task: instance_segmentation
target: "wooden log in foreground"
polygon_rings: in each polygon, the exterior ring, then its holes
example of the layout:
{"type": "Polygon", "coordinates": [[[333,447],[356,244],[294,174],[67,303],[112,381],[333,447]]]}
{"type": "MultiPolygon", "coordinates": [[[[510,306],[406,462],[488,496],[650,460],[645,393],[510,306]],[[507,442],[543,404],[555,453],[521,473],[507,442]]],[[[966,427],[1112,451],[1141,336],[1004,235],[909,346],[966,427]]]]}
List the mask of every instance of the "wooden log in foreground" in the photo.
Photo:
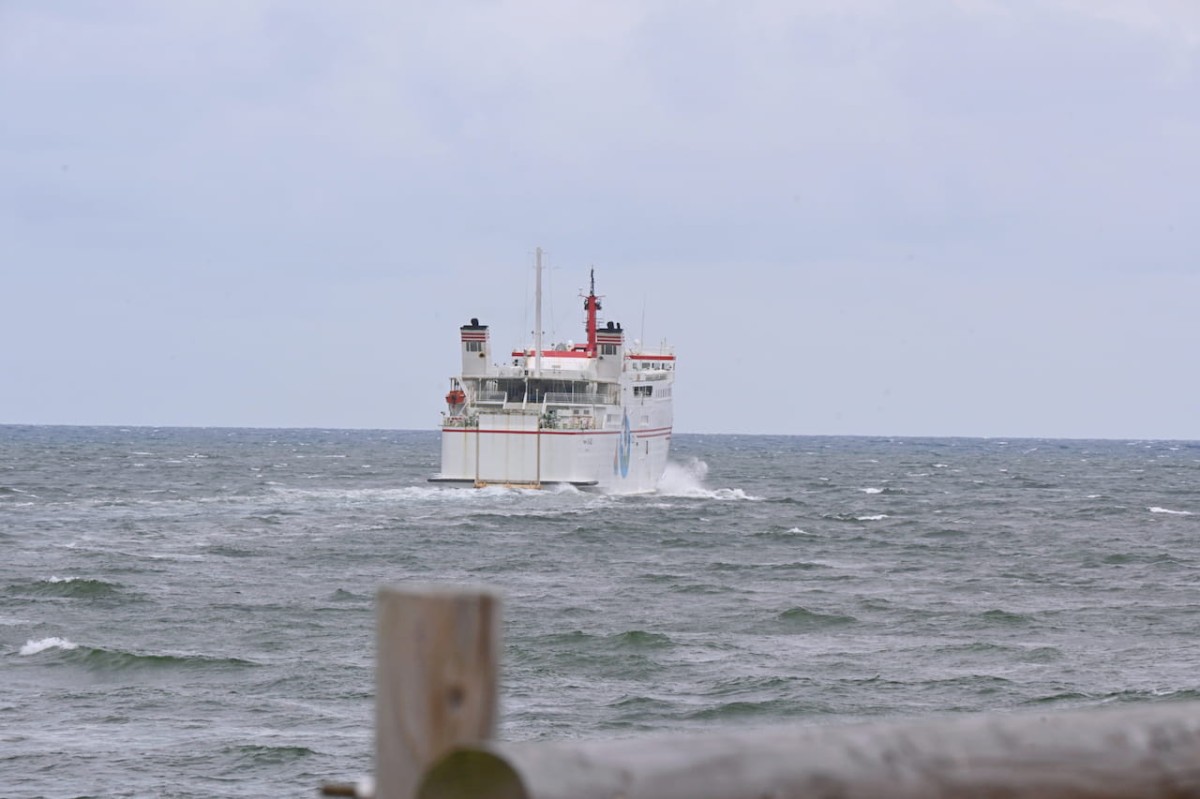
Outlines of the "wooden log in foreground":
{"type": "Polygon", "coordinates": [[[404,589],[382,588],[378,594],[375,796],[379,799],[411,799],[425,770],[456,745],[484,742],[493,736],[497,717],[498,668],[500,653],[500,600],[490,591],[422,585],[404,589]]]}
{"type": "Polygon", "coordinates": [[[419,785],[418,799],[791,799],[831,798],[1025,797],[1029,799],[1112,799],[1200,797],[1200,704],[1191,701],[1053,713],[950,717],[926,721],[761,729],[697,735],[652,736],[610,741],[495,743],[456,749],[433,766],[419,785]]]}

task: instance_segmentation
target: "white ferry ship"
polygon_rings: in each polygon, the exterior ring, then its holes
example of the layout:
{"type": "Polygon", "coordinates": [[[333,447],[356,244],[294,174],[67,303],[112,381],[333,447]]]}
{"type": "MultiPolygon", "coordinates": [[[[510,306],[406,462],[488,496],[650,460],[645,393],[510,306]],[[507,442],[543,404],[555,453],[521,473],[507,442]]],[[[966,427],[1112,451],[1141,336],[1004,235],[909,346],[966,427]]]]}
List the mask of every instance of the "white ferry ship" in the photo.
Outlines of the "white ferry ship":
{"type": "Polygon", "coordinates": [[[538,487],[563,483],[618,493],[653,492],[666,466],[673,424],[672,391],[675,374],[675,355],[665,346],[654,352],[627,345],[621,324],[600,321],[601,302],[595,293],[594,270],[585,302],[587,343],[559,343],[543,349],[541,330],[541,249],[537,249],[534,347],[513,351],[503,364],[493,364],[489,328],[475,318],[461,328],[462,375],[451,379],[441,426],[441,471],[429,480],[485,487],[491,485],[538,487]]]}

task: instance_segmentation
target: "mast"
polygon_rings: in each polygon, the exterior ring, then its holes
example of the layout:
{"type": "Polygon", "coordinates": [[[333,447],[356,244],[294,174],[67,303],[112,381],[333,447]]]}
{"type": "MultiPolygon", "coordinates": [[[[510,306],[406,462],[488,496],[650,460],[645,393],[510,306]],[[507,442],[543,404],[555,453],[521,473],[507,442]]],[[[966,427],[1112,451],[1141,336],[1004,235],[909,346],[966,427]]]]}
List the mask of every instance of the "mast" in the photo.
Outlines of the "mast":
{"type": "Polygon", "coordinates": [[[542,248],[536,247],[536,257],[535,322],[535,377],[541,377],[542,355],[542,248]]]}
{"type": "Polygon", "coordinates": [[[587,313],[587,352],[590,357],[596,353],[597,345],[597,312],[601,307],[598,299],[595,294],[594,267],[590,272],[590,290],[585,302],[585,309],[587,313]]]}

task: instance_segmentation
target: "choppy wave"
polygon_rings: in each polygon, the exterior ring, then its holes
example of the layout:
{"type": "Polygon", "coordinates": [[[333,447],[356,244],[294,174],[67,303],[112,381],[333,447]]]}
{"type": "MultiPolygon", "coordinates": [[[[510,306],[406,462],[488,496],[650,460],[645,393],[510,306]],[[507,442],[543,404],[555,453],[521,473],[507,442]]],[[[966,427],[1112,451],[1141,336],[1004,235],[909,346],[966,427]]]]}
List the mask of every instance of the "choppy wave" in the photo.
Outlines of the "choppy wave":
{"type": "MultiPolygon", "coordinates": [[[[13,487],[5,486],[0,485],[0,502],[4,503],[7,507],[29,507],[34,506],[38,496],[27,491],[13,487]]],[[[0,533],[0,537],[7,537],[5,533],[0,533]]]]}
{"type": "Polygon", "coordinates": [[[312,749],[302,746],[271,746],[256,744],[248,744],[236,746],[227,747],[223,753],[234,757],[242,767],[251,767],[269,765],[291,764],[317,754],[312,749]]]}
{"type": "Polygon", "coordinates": [[[641,630],[631,630],[608,637],[610,642],[618,646],[637,649],[651,649],[668,648],[673,646],[673,642],[669,636],[659,633],[648,632],[641,630]]]}
{"type": "Polygon", "coordinates": [[[1067,705],[1090,705],[1135,702],[1174,701],[1188,701],[1200,699],[1200,689],[1182,689],[1180,690],[1127,690],[1107,692],[1097,692],[1069,690],[1034,697],[1023,702],[1023,704],[1030,705],[1062,704],[1067,705]]]}
{"type": "Polygon", "coordinates": [[[803,607],[792,607],[778,614],[777,619],[791,629],[807,630],[852,624],[858,621],[854,616],[839,614],[828,614],[811,611],[803,607]]]}
{"type": "Polygon", "coordinates": [[[796,716],[805,716],[828,712],[828,707],[822,703],[794,698],[776,698],[759,700],[744,700],[710,705],[686,714],[685,718],[694,720],[715,721],[768,718],[783,719],[796,716]]]}
{"type": "Polygon", "coordinates": [[[822,536],[798,527],[792,527],[783,530],[777,529],[773,529],[755,532],[752,535],[757,538],[771,539],[780,541],[819,540],[822,536]]]}
{"type": "Polygon", "coordinates": [[[91,578],[51,576],[45,579],[24,583],[16,583],[9,586],[7,593],[21,595],[32,595],[52,597],[87,599],[112,598],[122,594],[125,588],[121,583],[91,578]]]}
{"type": "Polygon", "coordinates": [[[878,521],[884,520],[890,518],[890,514],[870,514],[848,513],[837,513],[835,514],[824,514],[822,518],[834,521],[849,522],[878,521]]]}
{"type": "Polygon", "coordinates": [[[1151,507],[1147,509],[1152,513],[1185,516],[1190,516],[1194,514],[1190,511],[1174,510],[1161,507],[1151,507]]]}
{"type": "Polygon", "coordinates": [[[61,650],[58,657],[64,662],[96,671],[113,672],[169,670],[221,670],[250,668],[259,664],[240,658],[211,656],[199,654],[154,654],[81,646],[65,638],[53,637],[39,640],[30,640],[20,650],[20,655],[29,656],[43,654],[53,650],[61,650]]]}
{"type": "Polygon", "coordinates": [[[1032,617],[1023,614],[997,609],[993,609],[979,614],[980,618],[990,622],[1004,624],[1026,624],[1033,621],[1032,617]]]}
{"type": "Polygon", "coordinates": [[[55,637],[50,637],[38,640],[30,640],[19,650],[19,654],[23,656],[35,655],[50,649],[75,650],[78,645],[65,638],[55,637]]]}
{"type": "Polygon", "coordinates": [[[258,664],[244,659],[232,657],[221,657],[193,654],[144,654],[117,650],[97,649],[80,649],[74,661],[90,668],[108,671],[175,669],[191,669],[210,670],[251,668],[258,664]]]}
{"type": "Polygon", "coordinates": [[[577,630],[572,632],[548,636],[544,639],[546,643],[583,650],[611,652],[620,649],[629,650],[670,648],[673,644],[671,638],[664,634],[635,629],[606,635],[596,635],[577,630]]]}

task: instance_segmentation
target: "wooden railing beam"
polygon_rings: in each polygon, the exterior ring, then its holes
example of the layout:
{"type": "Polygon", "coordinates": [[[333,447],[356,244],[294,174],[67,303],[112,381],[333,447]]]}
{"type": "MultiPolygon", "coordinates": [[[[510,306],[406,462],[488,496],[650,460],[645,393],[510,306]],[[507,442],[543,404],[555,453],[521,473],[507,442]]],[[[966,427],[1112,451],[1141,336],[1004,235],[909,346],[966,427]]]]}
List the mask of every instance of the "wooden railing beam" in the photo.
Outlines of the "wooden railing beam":
{"type": "Polygon", "coordinates": [[[1035,714],[997,714],[853,725],[747,729],[695,735],[660,735],[618,740],[492,744],[453,752],[429,770],[418,792],[419,799],[806,799],[821,797],[844,799],[907,799],[989,797],[1036,799],[1177,799],[1200,796],[1200,703],[1188,702],[1035,714]]]}

